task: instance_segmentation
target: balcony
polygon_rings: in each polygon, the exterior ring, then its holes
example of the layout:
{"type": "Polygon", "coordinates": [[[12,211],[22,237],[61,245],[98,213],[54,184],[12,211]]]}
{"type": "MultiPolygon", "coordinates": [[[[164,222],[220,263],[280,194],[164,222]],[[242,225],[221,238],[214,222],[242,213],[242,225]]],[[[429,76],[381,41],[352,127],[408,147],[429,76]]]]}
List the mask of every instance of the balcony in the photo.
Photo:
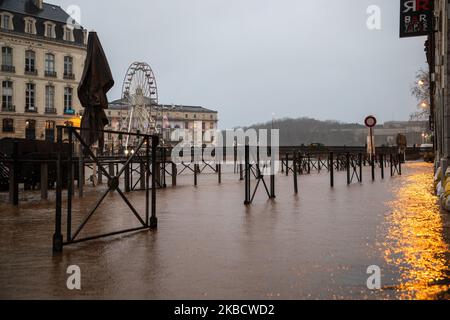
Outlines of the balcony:
{"type": "Polygon", "coordinates": [[[72,108],[65,108],[64,111],[64,115],[75,115],[75,110],[72,108]]]}
{"type": "Polygon", "coordinates": [[[15,73],[15,67],[11,65],[4,65],[2,64],[1,66],[1,70],[2,72],[15,73]]]}
{"type": "Polygon", "coordinates": [[[75,74],[71,73],[64,73],[64,79],[69,80],[75,80],[75,74]]]}
{"type": "Polygon", "coordinates": [[[57,109],[55,108],[46,107],[45,110],[45,114],[57,114],[57,109]]]}
{"type": "Polygon", "coordinates": [[[37,76],[38,74],[37,69],[32,69],[34,70],[26,70],[24,71],[25,75],[37,76]]]}
{"type": "Polygon", "coordinates": [[[5,112],[15,112],[15,106],[11,105],[5,105],[7,106],[2,106],[2,111],[5,112]]]}
{"type": "Polygon", "coordinates": [[[57,72],[53,71],[45,71],[45,77],[56,78],[57,76],[57,72]]]}
{"type": "Polygon", "coordinates": [[[38,111],[37,107],[35,106],[26,106],[25,108],[25,112],[28,113],[37,113],[38,111]]]}

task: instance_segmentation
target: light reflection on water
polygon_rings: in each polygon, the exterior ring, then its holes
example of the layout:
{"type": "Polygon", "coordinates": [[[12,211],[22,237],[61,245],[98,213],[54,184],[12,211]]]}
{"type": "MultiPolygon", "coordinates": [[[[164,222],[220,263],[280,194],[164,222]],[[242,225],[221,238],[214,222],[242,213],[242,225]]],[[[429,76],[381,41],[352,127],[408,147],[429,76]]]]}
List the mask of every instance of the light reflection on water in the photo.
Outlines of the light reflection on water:
{"type": "Polygon", "coordinates": [[[387,263],[396,267],[400,270],[401,274],[400,284],[396,288],[401,299],[416,299],[423,300],[440,298],[442,294],[450,289],[448,281],[449,274],[449,266],[445,255],[449,248],[443,237],[443,221],[437,199],[433,194],[433,178],[430,165],[422,163],[415,163],[410,166],[420,170],[413,174],[404,178],[401,186],[396,192],[396,199],[388,204],[392,212],[387,218],[388,232],[386,240],[383,246],[385,259],[387,263]]]}

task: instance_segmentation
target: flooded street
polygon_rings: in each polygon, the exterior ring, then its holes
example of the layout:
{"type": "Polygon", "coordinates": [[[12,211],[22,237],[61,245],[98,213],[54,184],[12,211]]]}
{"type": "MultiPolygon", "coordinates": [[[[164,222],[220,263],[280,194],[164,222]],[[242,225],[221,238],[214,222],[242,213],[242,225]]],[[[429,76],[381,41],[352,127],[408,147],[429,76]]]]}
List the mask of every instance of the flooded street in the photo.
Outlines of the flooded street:
{"type": "MultiPolygon", "coordinates": [[[[261,188],[252,206],[244,207],[244,185],[237,175],[225,174],[219,186],[215,174],[199,175],[199,187],[193,188],[193,176],[180,176],[177,187],[158,191],[157,205],[158,229],[68,246],[61,255],[52,255],[52,237],[54,230],[54,200],[51,196],[48,202],[39,200],[39,194],[24,195],[19,210],[5,203],[8,195],[1,194],[0,212],[0,299],[64,298],[161,299],[425,299],[446,298],[450,286],[448,233],[450,224],[448,216],[440,212],[436,197],[432,195],[433,167],[423,163],[407,163],[402,176],[380,180],[378,173],[376,182],[370,182],[370,168],[365,170],[363,184],[346,185],[346,173],[337,173],[333,191],[329,186],[329,177],[326,172],[299,177],[299,195],[294,195],[292,178],[278,174],[276,184],[276,201],[268,200],[261,188]],[[70,291],[66,288],[67,268],[70,264],[81,267],[82,291],[70,291]],[[373,265],[381,267],[382,290],[371,291],[367,287],[367,268],[373,265]]],[[[83,232],[84,236],[140,226],[118,194],[110,194],[83,232]]],[[[78,224],[101,193],[88,187],[85,198],[74,201],[74,225],[78,224]]],[[[128,196],[137,209],[143,212],[145,193],[137,192],[128,196]]]]}

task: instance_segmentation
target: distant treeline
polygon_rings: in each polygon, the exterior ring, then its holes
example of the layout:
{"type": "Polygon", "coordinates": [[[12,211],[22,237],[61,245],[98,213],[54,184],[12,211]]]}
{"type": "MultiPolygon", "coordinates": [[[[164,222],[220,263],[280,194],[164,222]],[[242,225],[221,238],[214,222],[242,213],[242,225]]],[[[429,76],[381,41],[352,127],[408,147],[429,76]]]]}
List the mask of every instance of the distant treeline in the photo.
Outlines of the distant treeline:
{"type": "Polygon", "coordinates": [[[281,146],[286,146],[320,144],[328,146],[365,146],[367,133],[366,135],[365,126],[358,124],[341,123],[337,121],[322,121],[309,118],[303,118],[295,119],[285,118],[265,123],[257,124],[243,129],[253,128],[254,129],[280,129],[280,142],[281,146]]]}

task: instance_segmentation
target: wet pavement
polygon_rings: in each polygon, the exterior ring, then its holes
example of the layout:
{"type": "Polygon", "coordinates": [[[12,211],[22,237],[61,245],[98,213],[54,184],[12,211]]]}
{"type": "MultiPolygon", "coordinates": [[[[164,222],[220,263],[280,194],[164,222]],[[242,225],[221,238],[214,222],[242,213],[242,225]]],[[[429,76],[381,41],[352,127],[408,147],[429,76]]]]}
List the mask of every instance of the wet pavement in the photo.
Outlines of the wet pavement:
{"type": "MultiPolygon", "coordinates": [[[[180,176],[178,187],[158,191],[158,230],[130,234],[66,247],[63,254],[54,256],[51,251],[54,219],[54,200],[39,201],[39,193],[24,194],[19,210],[5,203],[7,195],[0,195],[0,298],[34,298],[191,299],[423,299],[449,298],[446,293],[450,285],[448,232],[450,224],[447,214],[442,214],[432,193],[432,166],[424,163],[407,163],[402,176],[371,182],[369,170],[364,171],[364,183],[347,186],[345,173],[336,173],[336,187],[331,190],[327,173],[299,177],[299,195],[294,195],[292,177],[277,176],[276,201],[269,201],[261,188],[252,206],[244,207],[244,186],[237,175],[225,174],[221,186],[213,174],[200,174],[198,188],[193,187],[193,176],[180,176]],[[77,264],[81,269],[81,291],[69,291],[66,287],[66,268],[77,264]],[[382,274],[382,290],[371,291],[367,287],[367,268],[372,265],[380,266],[382,274]]],[[[108,197],[82,233],[86,236],[140,225],[117,194],[108,197]]],[[[87,188],[85,198],[74,203],[75,225],[100,195],[99,189],[87,188]]],[[[130,201],[143,213],[143,192],[129,194],[130,201]]]]}

